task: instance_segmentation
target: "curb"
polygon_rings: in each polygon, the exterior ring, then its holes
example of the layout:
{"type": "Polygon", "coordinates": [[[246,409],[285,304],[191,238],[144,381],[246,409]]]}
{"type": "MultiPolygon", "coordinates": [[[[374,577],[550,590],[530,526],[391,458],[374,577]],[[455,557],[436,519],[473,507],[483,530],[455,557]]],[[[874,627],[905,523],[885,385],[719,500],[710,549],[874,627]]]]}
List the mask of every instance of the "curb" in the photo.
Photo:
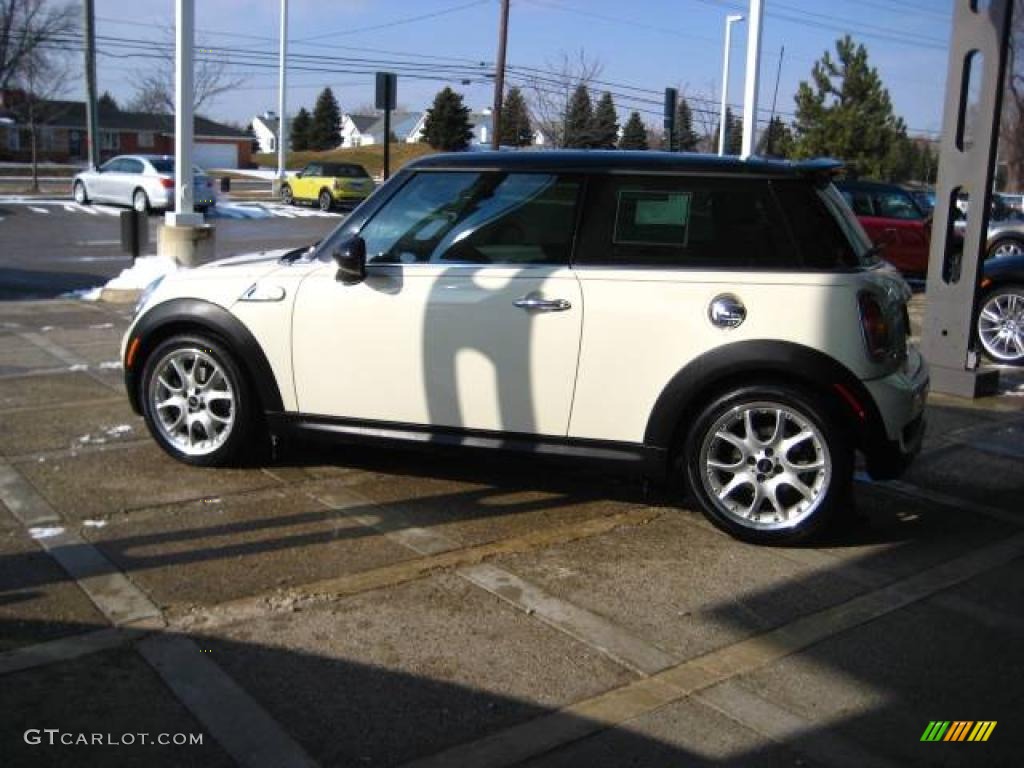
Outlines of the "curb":
{"type": "Polygon", "coordinates": [[[142,291],[137,289],[120,289],[102,288],[98,301],[114,304],[132,304],[136,303],[141,295],[142,291]]]}

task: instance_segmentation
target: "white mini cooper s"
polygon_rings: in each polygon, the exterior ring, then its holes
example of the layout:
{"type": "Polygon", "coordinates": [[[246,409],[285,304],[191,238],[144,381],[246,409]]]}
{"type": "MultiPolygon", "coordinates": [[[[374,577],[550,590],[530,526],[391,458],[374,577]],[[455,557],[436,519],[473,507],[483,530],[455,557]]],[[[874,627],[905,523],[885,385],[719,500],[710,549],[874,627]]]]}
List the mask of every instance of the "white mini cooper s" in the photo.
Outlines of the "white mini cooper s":
{"type": "Polygon", "coordinates": [[[908,343],[907,285],[879,256],[830,179],[839,164],[829,161],[797,163],[653,152],[592,151],[438,154],[407,165],[314,247],[231,258],[175,274],[149,287],[122,345],[127,394],[161,448],[184,463],[226,465],[278,435],[318,436],[336,440],[464,446],[615,463],[650,478],[682,477],[709,520],[740,539],[776,544],[806,537],[848,506],[857,451],[873,478],[896,477],[919,449],[928,379],[926,363],[908,343]]]}

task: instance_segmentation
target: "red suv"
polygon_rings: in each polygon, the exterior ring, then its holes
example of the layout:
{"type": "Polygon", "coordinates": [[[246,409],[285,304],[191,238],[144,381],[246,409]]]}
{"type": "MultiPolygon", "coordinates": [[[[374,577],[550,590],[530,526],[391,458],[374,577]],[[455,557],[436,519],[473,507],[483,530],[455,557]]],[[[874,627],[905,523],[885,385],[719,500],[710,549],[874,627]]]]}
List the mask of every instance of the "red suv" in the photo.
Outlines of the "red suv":
{"type": "Polygon", "coordinates": [[[931,217],[926,214],[910,193],[897,185],[865,181],[847,181],[836,184],[874,244],[883,247],[883,257],[903,273],[923,277],[927,272],[930,239],[931,217]]]}

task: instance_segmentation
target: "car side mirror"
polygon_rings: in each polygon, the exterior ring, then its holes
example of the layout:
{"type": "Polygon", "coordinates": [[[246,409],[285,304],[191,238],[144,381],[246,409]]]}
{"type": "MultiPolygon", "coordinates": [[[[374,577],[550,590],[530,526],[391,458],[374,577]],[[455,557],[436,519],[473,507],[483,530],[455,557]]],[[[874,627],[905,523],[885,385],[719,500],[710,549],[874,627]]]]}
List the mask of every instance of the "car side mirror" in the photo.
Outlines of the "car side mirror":
{"type": "Polygon", "coordinates": [[[356,285],[366,280],[366,249],[365,242],[360,236],[354,236],[339,246],[332,255],[338,266],[337,279],[345,285],[356,285]]]}
{"type": "Polygon", "coordinates": [[[302,178],[303,174],[303,171],[300,170],[294,174],[295,176],[295,178],[302,178]]]}

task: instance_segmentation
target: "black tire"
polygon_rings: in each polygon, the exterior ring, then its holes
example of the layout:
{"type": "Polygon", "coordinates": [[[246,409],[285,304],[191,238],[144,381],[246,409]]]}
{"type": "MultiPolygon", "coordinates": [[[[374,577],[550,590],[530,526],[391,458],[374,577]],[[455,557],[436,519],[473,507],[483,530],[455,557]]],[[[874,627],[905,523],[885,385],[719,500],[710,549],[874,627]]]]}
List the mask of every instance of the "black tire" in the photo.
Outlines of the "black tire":
{"type": "Polygon", "coordinates": [[[321,211],[328,212],[330,211],[333,205],[333,198],[330,192],[326,189],[321,191],[318,197],[318,206],[321,211]]]}
{"type": "Polygon", "coordinates": [[[785,385],[761,384],[733,389],[705,406],[687,433],[681,453],[688,486],[708,520],[737,539],[758,544],[791,544],[804,541],[818,533],[838,514],[852,507],[853,447],[830,409],[816,396],[785,385]],[[719,436],[728,431],[740,443],[748,443],[747,423],[754,428],[753,451],[719,436]],[[812,436],[792,443],[791,439],[807,431],[812,436]],[[798,471],[821,462],[822,470],[798,471]],[[726,496],[717,495],[729,487],[734,488],[726,496]]]}
{"type": "Polygon", "coordinates": [[[1005,251],[1009,254],[1019,254],[1024,253],[1024,240],[1018,237],[1008,236],[1003,236],[994,241],[988,249],[986,253],[986,258],[993,258],[1005,251]]]}
{"type": "MultiPolygon", "coordinates": [[[[264,457],[269,443],[258,399],[246,376],[226,346],[220,340],[200,334],[184,334],[174,336],[160,343],[147,358],[139,383],[139,398],[147,428],[163,450],[178,461],[195,466],[224,466],[241,464],[264,457]],[[208,379],[222,396],[226,389],[233,397],[230,410],[222,403],[227,399],[219,396],[216,414],[221,418],[233,416],[229,431],[217,445],[217,440],[210,441],[209,450],[190,452],[177,443],[168,433],[172,431],[156,411],[157,398],[167,403],[168,388],[154,377],[165,372],[169,357],[178,354],[187,356],[193,351],[199,351],[201,362],[193,362],[191,374],[201,376],[202,372],[195,369],[202,364],[209,371],[208,361],[215,363],[227,384],[226,388],[220,387],[221,379],[208,379]]],[[[184,396],[188,391],[188,384],[172,376],[164,379],[168,383],[182,386],[184,396]]],[[[201,399],[212,390],[206,390],[200,397],[199,405],[205,410],[214,411],[213,400],[205,404],[201,399]]],[[[196,432],[192,423],[187,428],[189,442],[203,431],[203,426],[196,432]]],[[[176,405],[165,409],[169,416],[175,412],[176,405]]]]}
{"type": "Polygon", "coordinates": [[[979,303],[979,310],[975,326],[976,339],[985,356],[997,364],[1018,366],[1024,365],[1024,349],[1019,348],[1024,344],[1024,284],[1007,284],[994,287],[984,294],[979,303]]]}
{"type": "Polygon", "coordinates": [[[280,194],[283,205],[294,205],[296,202],[290,185],[285,184],[281,186],[280,194]]]}
{"type": "Polygon", "coordinates": [[[73,198],[75,202],[82,205],[86,205],[90,204],[90,200],[88,196],[87,188],[83,181],[75,181],[73,188],[73,198]]]}

